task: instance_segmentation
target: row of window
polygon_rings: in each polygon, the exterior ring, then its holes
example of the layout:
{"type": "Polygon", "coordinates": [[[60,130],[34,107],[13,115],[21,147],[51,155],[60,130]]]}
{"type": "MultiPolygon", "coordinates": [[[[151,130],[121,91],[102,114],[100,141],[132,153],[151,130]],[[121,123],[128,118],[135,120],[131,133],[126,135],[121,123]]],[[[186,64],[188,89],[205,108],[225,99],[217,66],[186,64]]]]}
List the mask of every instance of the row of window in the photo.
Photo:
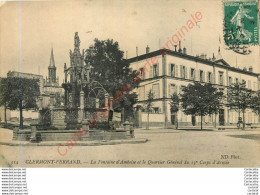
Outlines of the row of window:
{"type": "MultiPolygon", "coordinates": [[[[161,108],[157,107],[152,107],[151,110],[150,114],[153,113],[153,114],[157,114],[162,113],[161,108]]],[[[141,112],[146,112],[145,108],[140,109],[143,111],[141,112]]]]}
{"type": "MultiPolygon", "coordinates": [[[[174,84],[169,84],[168,87],[168,97],[169,97],[173,96],[171,95],[175,93],[179,94],[177,93],[182,93],[183,88],[187,86],[183,85],[180,85],[178,88],[178,85],[174,84]]],[[[147,99],[148,92],[148,90],[146,94],[145,91],[146,93],[145,86],[140,86],[138,90],[139,90],[139,101],[142,101],[147,99]]],[[[156,84],[152,84],[152,90],[154,97],[154,99],[156,99],[160,98],[160,88],[158,83],[156,84]]],[[[218,89],[221,90],[225,90],[223,89],[218,89]]]]}
{"type": "MultiPolygon", "coordinates": [[[[157,84],[152,84],[152,88],[153,98],[156,99],[160,98],[160,92],[159,83],[155,83],[157,84]]],[[[138,90],[139,90],[139,101],[142,101],[147,99],[148,92],[146,95],[145,90],[145,86],[140,86],[138,90]]]]}
{"type": "MultiPolygon", "coordinates": [[[[171,94],[177,93],[177,94],[182,92],[182,91],[185,86],[186,85],[180,85],[178,88],[178,85],[174,84],[169,84],[168,87],[168,97],[170,97],[173,95],[171,94]]],[[[160,98],[160,90],[159,83],[155,84],[152,84],[152,91],[154,95],[154,99],[156,99],[160,98]]],[[[145,86],[140,86],[139,89],[139,99],[140,101],[148,99],[147,98],[148,92],[146,95],[145,90],[145,86]]],[[[224,88],[222,89],[218,89],[220,90],[224,90],[224,88]]]]}
{"type": "MultiPolygon", "coordinates": [[[[178,90],[178,86],[174,84],[169,84],[168,89],[169,96],[167,97],[171,97],[172,94],[177,93],[181,93],[184,87],[185,87],[184,85],[180,85],[178,90]]],[[[139,101],[142,101],[147,99],[148,91],[146,93],[145,86],[140,86],[138,90],[139,90],[139,101]]],[[[152,90],[154,97],[154,99],[156,99],[160,98],[160,90],[158,82],[157,84],[153,84],[152,86],[152,90]]]]}
{"type": "MultiPolygon", "coordinates": [[[[158,77],[159,75],[159,68],[158,64],[154,64],[153,66],[154,67],[150,69],[149,72],[149,78],[151,78],[158,77]]],[[[142,79],[146,78],[146,72],[144,68],[140,68],[139,72],[140,70],[139,75],[140,79],[142,79]]]]}
{"type": "MultiPolygon", "coordinates": [[[[233,83],[233,78],[231,77],[229,77],[228,81],[229,83],[227,84],[232,85],[234,83],[239,83],[239,79],[237,78],[236,77],[233,83]]],[[[245,80],[242,80],[242,82],[245,82],[245,80]]],[[[250,80],[250,84],[251,86],[251,82],[250,80]]]]}
{"type": "MultiPolygon", "coordinates": [[[[201,70],[199,70],[199,80],[200,82],[204,82],[213,83],[213,76],[212,72],[207,71],[207,78],[205,81],[205,71],[201,70]]],[[[160,90],[158,82],[157,84],[152,84],[152,90],[155,99],[160,98],[160,90]]],[[[145,94],[145,86],[140,86],[139,89],[139,100],[141,101],[147,99],[147,97],[145,97],[149,94],[145,94]]],[[[150,77],[155,77],[159,76],[159,69],[157,64],[155,64],[150,72],[150,77]]],[[[168,88],[169,92],[169,96],[170,98],[173,93],[178,93],[178,89],[176,85],[174,84],[169,84],[168,88]]],[[[178,76],[178,65],[172,64],[171,63],[170,70],[171,76],[178,76]]],[[[180,74],[181,78],[188,79],[187,76],[187,67],[180,65],[180,74]]],[[[220,71],[219,72],[219,78],[218,80],[220,85],[224,85],[224,72],[220,71]]],[[[196,80],[196,71],[194,68],[190,68],[190,79],[192,80],[196,80]]],[[[253,88],[252,88],[250,79],[249,81],[248,79],[248,88],[255,90],[256,90],[256,82],[253,83],[253,88]]],[[[228,82],[229,85],[233,84],[233,80],[232,77],[229,77],[228,82]]],[[[145,78],[145,73],[141,69],[140,74],[142,78],[145,78]]],[[[183,87],[186,87],[182,85],[179,88],[179,93],[181,93],[183,87]]],[[[236,78],[235,77],[235,82],[238,83],[240,79],[236,78]]],[[[247,82],[244,80],[242,80],[242,82],[247,82]]]]}
{"type": "MultiPolygon", "coordinates": [[[[257,90],[257,86],[256,82],[253,82],[253,86],[251,80],[247,80],[249,81],[247,82],[243,79],[242,78],[242,83],[245,83],[247,87],[247,88],[255,90],[257,90]]],[[[237,78],[236,77],[233,83],[233,78],[231,77],[229,77],[228,81],[229,83],[227,84],[231,85],[235,83],[239,83],[239,79],[237,78]]]]}
{"type": "MultiPolygon", "coordinates": [[[[213,83],[213,76],[212,72],[208,71],[207,74],[207,78],[205,81],[205,71],[201,70],[199,70],[199,79],[197,79],[201,82],[204,82],[213,83]]],[[[169,69],[170,76],[174,77],[178,77],[178,65],[174,64],[170,64],[169,69]]],[[[187,74],[187,67],[180,65],[180,77],[186,79],[188,79],[187,74]]],[[[219,85],[223,85],[225,84],[224,79],[224,72],[220,71],[218,73],[218,83],[219,85]]],[[[189,79],[192,80],[197,80],[196,77],[196,71],[194,68],[190,68],[190,70],[189,75],[190,75],[189,79]]],[[[248,80],[248,88],[255,90],[256,90],[256,83],[255,81],[252,87],[251,82],[251,80],[248,80]]],[[[231,85],[233,84],[232,77],[229,77],[229,83],[227,84],[231,85]]],[[[239,79],[237,78],[235,78],[235,83],[239,83],[239,79]]],[[[243,80],[241,81],[247,83],[245,82],[247,81],[243,80]]]]}
{"type": "Polygon", "coordinates": [[[171,97],[173,95],[171,94],[177,93],[177,94],[182,92],[183,88],[187,86],[181,85],[180,85],[178,90],[178,86],[175,84],[169,84],[168,89],[169,96],[167,97],[171,97]]]}
{"type": "MultiPolygon", "coordinates": [[[[197,80],[196,77],[196,70],[194,68],[190,68],[189,73],[186,66],[180,65],[180,78],[188,79],[193,80],[197,80]],[[188,77],[187,73],[188,74],[189,74],[189,79],[188,77]]],[[[199,70],[199,81],[202,82],[206,82],[213,83],[213,79],[212,72],[207,72],[207,80],[205,80],[205,71],[201,70],[199,70]]],[[[178,65],[174,64],[170,64],[169,69],[170,76],[174,77],[178,77],[178,65]]],[[[224,84],[223,83],[223,72],[219,72],[220,83],[224,84]]]]}
{"type": "MultiPolygon", "coordinates": [[[[170,76],[174,77],[178,77],[178,65],[172,64],[170,64],[169,69],[170,76]]],[[[187,73],[188,73],[187,69],[188,68],[182,65],[180,65],[180,77],[186,79],[188,79],[187,73]]],[[[191,80],[195,80],[195,69],[191,68],[190,71],[190,78],[191,80]]]]}
{"type": "MultiPolygon", "coordinates": [[[[190,68],[189,73],[188,72],[188,70],[186,66],[180,65],[180,78],[181,78],[193,80],[199,80],[200,82],[204,82],[213,83],[213,76],[212,72],[208,71],[207,74],[207,79],[205,79],[205,71],[201,70],[199,70],[198,77],[199,75],[199,79],[196,78],[196,71],[194,68],[190,68]],[[189,75],[189,79],[188,77],[188,73],[189,75]]],[[[169,67],[169,75],[173,77],[179,77],[178,73],[179,73],[178,69],[178,65],[174,64],[170,64],[169,67]]],[[[154,64],[152,69],[150,69],[149,74],[149,78],[159,77],[159,66],[158,64],[154,64]]],[[[224,72],[220,71],[218,73],[218,84],[220,85],[224,85],[224,72]]],[[[146,77],[144,68],[141,68],[140,71],[140,78],[143,79],[146,77]]],[[[228,83],[229,85],[233,84],[232,77],[229,77],[228,83]]],[[[252,88],[250,79],[248,82],[248,88],[252,88]]],[[[237,83],[239,82],[239,78],[235,78],[235,82],[237,83]]],[[[255,86],[253,86],[253,89],[256,90],[255,86]]],[[[242,80],[242,82],[245,82],[245,80],[242,80]]],[[[256,83],[253,84],[256,85],[256,83]]]]}

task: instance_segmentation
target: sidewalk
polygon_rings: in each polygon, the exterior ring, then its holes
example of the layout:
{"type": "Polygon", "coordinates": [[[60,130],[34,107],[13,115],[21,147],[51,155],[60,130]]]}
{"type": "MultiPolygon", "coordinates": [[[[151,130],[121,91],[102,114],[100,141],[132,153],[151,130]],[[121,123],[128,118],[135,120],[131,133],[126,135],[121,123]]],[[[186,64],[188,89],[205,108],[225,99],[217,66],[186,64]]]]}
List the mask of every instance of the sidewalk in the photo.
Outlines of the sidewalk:
{"type": "Polygon", "coordinates": [[[260,130],[260,126],[254,126],[253,128],[249,127],[246,127],[245,130],[239,129],[235,126],[219,126],[215,127],[211,126],[203,126],[203,129],[201,130],[200,126],[182,126],[177,129],[175,129],[175,126],[168,126],[167,128],[161,127],[151,127],[147,130],[144,126],[144,128],[138,128],[134,130],[137,131],[145,131],[143,132],[156,131],[170,130],[177,131],[207,131],[224,132],[236,131],[239,132],[254,131],[258,131],[260,130]]]}
{"type": "MultiPolygon", "coordinates": [[[[224,130],[228,130],[243,131],[248,130],[252,131],[250,130],[260,129],[260,126],[245,127],[245,130],[237,128],[237,126],[215,126],[217,127],[211,126],[203,126],[202,132],[204,130],[222,131],[224,130]]],[[[193,130],[191,129],[201,130],[200,127],[201,126],[188,126],[186,127],[179,127],[178,129],[189,129],[193,130]]]]}

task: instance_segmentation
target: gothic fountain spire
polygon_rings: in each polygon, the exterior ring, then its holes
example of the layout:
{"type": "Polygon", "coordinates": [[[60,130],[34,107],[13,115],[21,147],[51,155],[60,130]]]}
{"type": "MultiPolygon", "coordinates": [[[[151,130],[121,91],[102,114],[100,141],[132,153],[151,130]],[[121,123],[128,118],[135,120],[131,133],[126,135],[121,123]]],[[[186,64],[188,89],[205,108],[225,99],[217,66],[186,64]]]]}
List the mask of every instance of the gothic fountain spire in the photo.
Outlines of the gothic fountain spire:
{"type": "Polygon", "coordinates": [[[78,32],[75,32],[74,41],[74,52],[80,53],[80,40],[78,34],[78,32]]]}

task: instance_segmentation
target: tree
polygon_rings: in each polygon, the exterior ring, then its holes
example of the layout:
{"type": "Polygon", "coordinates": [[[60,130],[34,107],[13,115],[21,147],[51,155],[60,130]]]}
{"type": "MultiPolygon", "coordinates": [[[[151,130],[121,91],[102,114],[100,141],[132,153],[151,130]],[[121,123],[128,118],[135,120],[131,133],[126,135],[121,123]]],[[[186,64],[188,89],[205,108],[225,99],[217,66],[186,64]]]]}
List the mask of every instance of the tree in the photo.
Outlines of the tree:
{"type": "MultiPolygon", "coordinates": [[[[94,39],[94,45],[91,45],[86,51],[85,63],[91,65],[91,70],[90,75],[91,79],[99,82],[110,94],[112,96],[126,83],[133,89],[138,86],[133,80],[133,73],[129,66],[130,66],[129,62],[123,58],[124,52],[120,50],[118,42],[114,42],[113,39],[102,40],[94,39]]],[[[133,104],[136,103],[136,97],[137,97],[136,93],[128,92],[119,102],[119,103],[115,105],[114,109],[122,111],[123,116],[125,116],[125,110],[133,111],[133,104]]]]}
{"type": "Polygon", "coordinates": [[[127,93],[118,104],[115,105],[114,110],[119,111],[123,112],[122,113],[122,120],[125,121],[127,119],[133,118],[134,116],[134,110],[133,103],[134,105],[137,101],[137,94],[135,93],[131,94],[127,93]]]}
{"type": "Polygon", "coordinates": [[[38,79],[32,79],[13,77],[9,77],[5,78],[1,78],[0,81],[1,88],[0,89],[0,95],[1,93],[0,100],[0,105],[4,106],[5,110],[5,123],[6,121],[6,109],[15,110],[19,108],[20,110],[20,127],[22,130],[23,126],[23,117],[22,110],[25,109],[36,109],[38,108],[37,103],[37,98],[38,98],[40,94],[39,83],[38,85],[39,81],[38,79]]]}
{"type": "Polygon", "coordinates": [[[200,116],[201,118],[201,130],[202,128],[202,122],[203,116],[212,114],[217,112],[221,106],[221,100],[223,96],[223,92],[218,91],[218,89],[214,88],[211,83],[204,84],[204,85],[198,82],[193,83],[195,84],[190,84],[186,87],[183,88],[183,92],[181,95],[181,102],[183,110],[185,114],[190,115],[200,116]]]}
{"type": "Polygon", "coordinates": [[[260,90],[256,91],[258,92],[253,93],[252,102],[251,101],[251,106],[250,106],[253,111],[257,114],[260,115],[260,90]]]}
{"type": "Polygon", "coordinates": [[[175,126],[177,130],[178,128],[177,113],[179,111],[180,107],[180,99],[177,93],[173,93],[175,94],[172,94],[170,104],[170,109],[171,113],[175,113],[175,126]]]}
{"type": "Polygon", "coordinates": [[[144,104],[145,110],[147,113],[147,122],[146,129],[149,129],[149,115],[152,110],[153,102],[152,104],[154,97],[154,95],[151,89],[148,94],[147,99],[144,104]]]}
{"type": "Polygon", "coordinates": [[[242,110],[243,118],[243,129],[245,129],[245,110],[252,107],[253,93],[252,91],[246,88],[246,83],[244,82],[242,83],[235,83],[228,87],[227,98],[228,108],[229,106],[231,110],[236,110],[239,114],[239,118],[242,110]]]}
{"type": "Polygon", "coordinates": [[[6,91],[6,88],[4,84],[3,83],[3,78],[0,78],[0,105],[3,106],[4,106],[5,123],[7,123],[6,116],[6,99],[3,99],[6,97],[3,96],[3,92],[6,91]]]}

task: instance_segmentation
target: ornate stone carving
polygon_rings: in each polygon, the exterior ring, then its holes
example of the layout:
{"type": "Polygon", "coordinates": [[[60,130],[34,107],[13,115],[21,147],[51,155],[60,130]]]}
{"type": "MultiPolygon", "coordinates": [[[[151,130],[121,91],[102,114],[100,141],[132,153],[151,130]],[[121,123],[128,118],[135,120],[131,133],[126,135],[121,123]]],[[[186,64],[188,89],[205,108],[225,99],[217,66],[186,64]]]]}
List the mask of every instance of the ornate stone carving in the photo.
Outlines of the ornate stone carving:
{"type": "Polygon", "coordinates": [[[74,44],[75,48],[79,48],[80,44],[80,40],[78,34],[78,32],[76,32],[74,38],[74,44]]]}

